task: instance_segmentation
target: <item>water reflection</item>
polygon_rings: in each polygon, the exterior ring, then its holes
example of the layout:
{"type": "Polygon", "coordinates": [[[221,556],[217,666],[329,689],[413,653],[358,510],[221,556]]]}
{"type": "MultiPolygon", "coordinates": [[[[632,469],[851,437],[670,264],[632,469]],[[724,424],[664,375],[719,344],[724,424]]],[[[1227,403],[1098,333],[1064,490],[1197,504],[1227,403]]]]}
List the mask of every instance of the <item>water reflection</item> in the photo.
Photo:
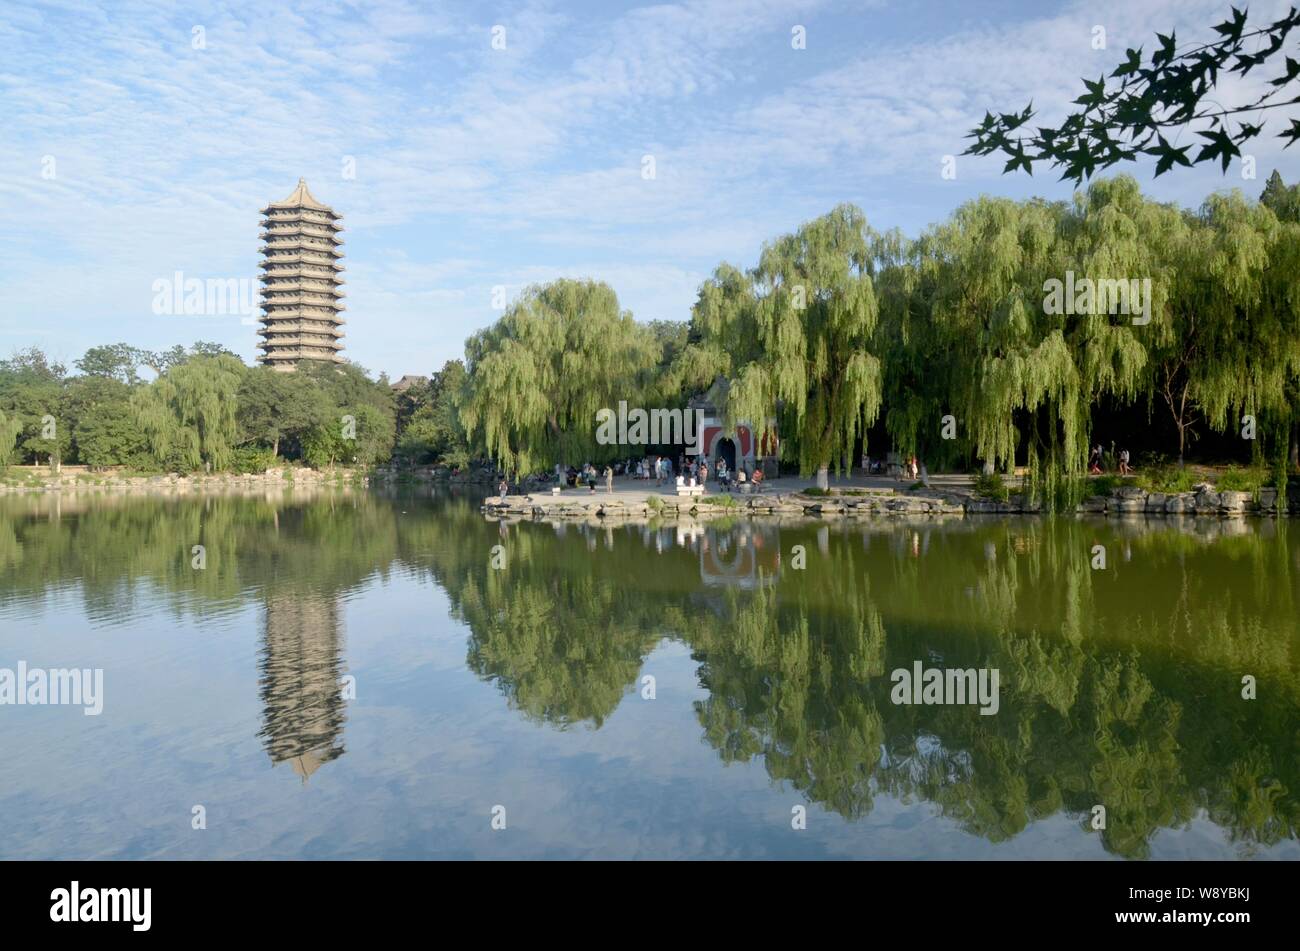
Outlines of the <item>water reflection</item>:
{"type": "Polygon", "coordinates": [[[264,726],[260,735],[273,764],[289,761],[304,783],[321,765],[343,755],[342,736],[345,715],[342,685],[342,646],[338,603],[330,599],[313,597],[310,592],[275,592],[265,600],[260,695],[264,708],[264,726]]]}
{"type": "Polygon", "coordinates": [[[921,803],[967,833],[993,843],[1008,842],[1039,820],[1064,816],[1117,857],[1144,858],[1158,832],[1172,834],[1208,819],[1247,857],[1295,839],[1300,811],[1300,619],[1296,601],[1300,534],[1286,522],[1166,522],[1021,519],[810,525],[749,522],[643,525],[488,523],[472,498],[284,495],[258,499],[6,501],[0,507],[0,618],[19,617],[57,588],[76,592],[89,619],[131,619],[160,602],[173,614],[211,616],[260,604],[260,739],[273,764],[288,762],[303,779],[343,755],[347,705],[339,690],[346,667],[343,619],[349,598],[396,573],[442,589],[466,636],[465,668],[521,717],[551,730],[601,730],[636,688],[648,655],[666,639],[689,648],[702,693],[693,704],[694,726],[718,763],[760,763],[775,788],[790,788],[850,822],[870,815],[882,799],[921,803]],[[980,716],[973,707],[893,705],[888,672],[919,660],[935,666],[999,669],[1003,693],[997,716],[980,716]],[[193,571],[187,555],[192,543],[206,546],[207,570],[193,571]],[[1093,807],[1106,806],[1106,829],[1092,829],[1093,807]],[[505,546],[506,568],[490,567],[494,545],[505,546]],[[1242,699],[1242,677],[1257,683],[1257,700],[1242,699]],[[1107,551],[1105,568],[1094,568],[1096,545],[1107,551]]]}

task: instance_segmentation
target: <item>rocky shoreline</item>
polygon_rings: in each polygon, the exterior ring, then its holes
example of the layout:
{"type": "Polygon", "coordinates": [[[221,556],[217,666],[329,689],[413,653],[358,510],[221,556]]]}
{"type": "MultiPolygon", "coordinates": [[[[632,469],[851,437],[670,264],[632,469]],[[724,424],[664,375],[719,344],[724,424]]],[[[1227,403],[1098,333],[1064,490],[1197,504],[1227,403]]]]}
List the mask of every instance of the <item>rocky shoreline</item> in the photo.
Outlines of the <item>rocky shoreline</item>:
{"type": "MultiPolygon", "coordinates": [[[[953,493],[939,494],[921,492],[902,494],[864,491],[858,494],[811,496],[798,492],[730,496],[684,497],[653,495],[641,500],[607,496],[531,494],[489,498],[480,508],[490,518],[641,521],[668,518],[799,516],[807,518],[960,517],[971,515],[1043,514],[1042,506],[1016,494],[1003,501],[953,493]]],[[[1279,514],[1276,489],[1261,489],[1257,500],[1250,492],[1218,491],[1206,484],[1189,493],[1150,493],[1137,487],[1120,487],[1109,495],[1089,497],[1077,506],[1076,515],[1167,517],[1243,517],[1249,515],[1271,517],[1300,514],[1300,505],[1293,504],[1279,514]]]]}
{"type": "Polygon", "coordinates": [[[92,473],[69,470],[37,479],[13,480],[0,480],[0,494],[128,492],[143,494],[178,494],[245,490],[260,491],[301,487],[321,488],[367,486],[371,480],[364,474],[350,470],[319,470],[284,467],[248,474],[221,473],[188,475],[177,473],[143,476],[126,476],[113,473],[92,473]]]}

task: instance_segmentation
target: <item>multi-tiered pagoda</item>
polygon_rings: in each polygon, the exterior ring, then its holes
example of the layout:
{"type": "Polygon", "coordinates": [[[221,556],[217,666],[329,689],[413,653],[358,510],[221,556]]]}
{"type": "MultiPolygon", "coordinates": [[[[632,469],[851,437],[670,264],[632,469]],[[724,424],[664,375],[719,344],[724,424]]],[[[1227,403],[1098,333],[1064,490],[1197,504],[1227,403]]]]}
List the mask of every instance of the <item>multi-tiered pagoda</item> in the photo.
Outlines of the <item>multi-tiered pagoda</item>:
{"type": "Polygon", "coordinates": [[[341,271],[341,216],[312,196],[302,178],[293,193],[283,201],[272,203],[262,210],[263,220],[262,303],[261,362],[277,369],[292,370],[299,359],[344,363],[340,312],[344,310],[341,271]]]}

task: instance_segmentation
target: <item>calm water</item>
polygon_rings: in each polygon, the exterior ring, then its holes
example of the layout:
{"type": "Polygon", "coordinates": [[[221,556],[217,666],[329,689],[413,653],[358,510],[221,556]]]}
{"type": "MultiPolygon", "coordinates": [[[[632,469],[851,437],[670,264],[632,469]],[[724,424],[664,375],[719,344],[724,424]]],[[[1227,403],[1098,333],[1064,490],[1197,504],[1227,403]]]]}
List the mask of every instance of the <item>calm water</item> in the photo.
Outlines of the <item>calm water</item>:
{"type": "Polygon", "coordinates": [[[181,499],[0,499],[0,666],[104,668],[104,713],[90,718],[73,706],[0,706],[0,858],[685,857],[1300,858],[1300,525],[1010,519],[795,527],[750,522],[697,529],[489,524],[472,498],[422,495],[181,499]],[[1001,706],[987,717],[974,706],[893,704],[890,672],[921,661],[926,667],[998,669],[1001,706]],[[1106,805],[1106,830],[1090,828],[1094,805],[1106,805]],[[1243,675],[1256,678],[1258,699],[1241,699],[1243,675]],[[1093,545],[1105,546],[1106,569],[1091,568],[1093,545]],[[206,547],[206,568],[192,568],[194,544],[206,547]],[[196,804],[206,810],[206,830],[191,828],[196,804]],[[791,828],[796,806],[806,807],[806,829],[791,828]],[[506,829],[491,828],[495,807],[504,806],[506,829]],[[795,545],[805,548],[807,568],[795,570],[795,545]],[[489,567],[497,544],[506,567],[489,567]]]}

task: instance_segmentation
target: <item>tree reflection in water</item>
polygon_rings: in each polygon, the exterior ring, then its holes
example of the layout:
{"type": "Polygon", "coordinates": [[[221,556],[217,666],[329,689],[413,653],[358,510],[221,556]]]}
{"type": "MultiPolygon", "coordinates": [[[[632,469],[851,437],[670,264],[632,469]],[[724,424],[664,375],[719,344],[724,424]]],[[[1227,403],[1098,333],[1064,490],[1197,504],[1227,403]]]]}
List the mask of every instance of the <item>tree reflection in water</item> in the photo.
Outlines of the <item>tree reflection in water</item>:
{"type": "Polygon", "coordinates": [[[1156,832],[1204,816],[1226,831],[1241,853],[1297,836],[1300,750],[1300,626],[1296,602],[1300,536],[1287,522],[1128,522],[1064,519],[1008,519],[791,525],[739,520],[721,524],[603,525],[487,522],[472,497],[284,496],[254,498],[7,499],[0,507],[0,556],[7,600],[33,600],[73,580],[92,620],[129,619],[141,584],[166,593],[172,611],[212,614],[255,601],[262,605],[262,739],[272,762],[288,762],[304,777],[344,752],[342,598],[395,570],[437,582],[468,631],[467,665],[525,718],[560,729],[599,729],[635,687],[646,657],[666,638],[688,646],[706,695],[694,707],[701,734],[723,762],[761,760],[770,777],[850,820],[865,816],[879,797],[926,801],[970,833],[995,842],[1011,839],[1037,819],[1065,813],[1120,857],[1144,857],[1156,832]],[[889,672],[919,660],[930,666],[1000,669],[1000,713],[985,717],[969,706],[896,706],[889,701],[889,672]],[[186,554],[196,542],[207,547],[207,570],[191,571],[186,554]],[[499,543],[508,551],[505,570],[490,568],[489,550],[499,543]],[[1108,568],[1093,570],[1090,552],[1098,543],[1108,550],[1108,568]],[[1106,806],[1106,829],[1091,833],[1092,808],[1106,806]],[[1241,699],[1246,674],[1258,682],[1258,700],[1241,699]],[[790,553],[797,544],[807,552],[807,568],[797,571],[790,553]]]}

